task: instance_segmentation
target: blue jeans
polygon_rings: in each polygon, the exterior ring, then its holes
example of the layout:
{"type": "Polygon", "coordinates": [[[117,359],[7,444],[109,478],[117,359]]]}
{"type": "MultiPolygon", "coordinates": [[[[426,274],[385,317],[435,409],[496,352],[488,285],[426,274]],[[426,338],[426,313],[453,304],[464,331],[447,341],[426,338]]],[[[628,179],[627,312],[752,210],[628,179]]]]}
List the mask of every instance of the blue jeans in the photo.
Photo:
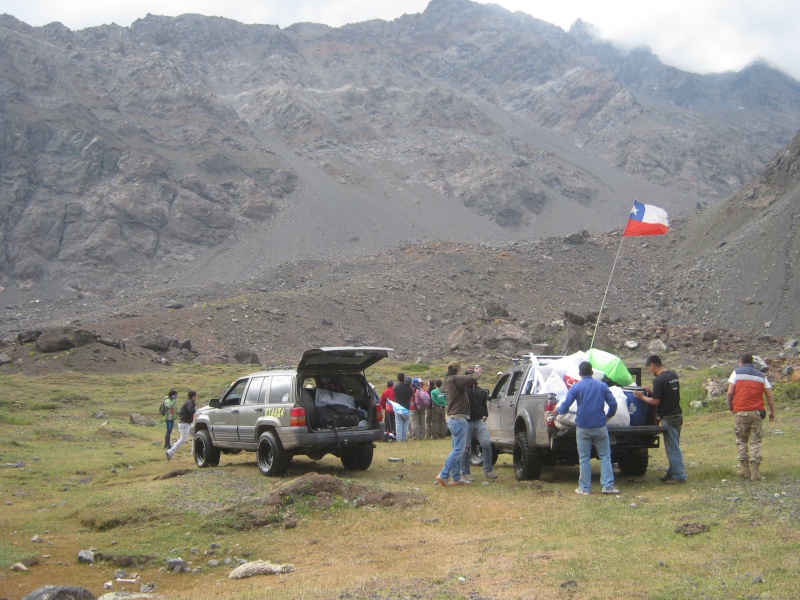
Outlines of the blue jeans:
{"type": "Polygon", "coordinates": [[[395,436],[398,442],[404,441],[402,442],[408,441],[408,435],[410,420],[410,412],[403,413],[395,412],[395,425],[396,429],[395,436]]]}
{"type": "Polygon", "coordinates": [[[466,418],[461,418],[449,417],[447,421],[447,426],[451,433],[452,449],[445,462],[439,477],[446,481],[452,477],[453,482],[461,480],[461,463],[469,429],[469,424],[466,418]]]}
{"type": "Polygon", "coordinates": [[[168,450],[171,446],[171,436],[174,424],[174,421],[169,419],[165,421],[166,425],[165,445],[164,448],[168,450]]]}
{"type": "Polygon", "coordinates": [[[667,431],[663,433],[665,451],[668,459],[669,465],[666,475],[676,480],[685,481],[687,477],[684,469],[683,456],[680,446],[680,437],[683,420],[682,415],[670,415],[672,416],[661,417],[661,423],[667,426],[667,431]]]}
{"type": "Polygon", "coordinates": [[[492,451],[490,437],[485,421],[481,420],[473,422],[468,422],[469,429],[468,430],[461,466],[461,471],[462,475],[470,475],[470,458],[471,446],[473,438],[477,439],[481,447],[484,474],[493,471],[492,462],[492,451]]]}
{"type": "Polygon", "coordinates": [[[579,487],[586,492],[591,492],[591,468],[590,461],[592,445],[594,445],[601,464],[601,475],[600,482],[603,490],[611,489],[614,485],[613,467],[611,460],[611,451],[608,431],[606,427],[596,428],[584,428],[576,427],[576,438],[580,464],[579,487]]]}

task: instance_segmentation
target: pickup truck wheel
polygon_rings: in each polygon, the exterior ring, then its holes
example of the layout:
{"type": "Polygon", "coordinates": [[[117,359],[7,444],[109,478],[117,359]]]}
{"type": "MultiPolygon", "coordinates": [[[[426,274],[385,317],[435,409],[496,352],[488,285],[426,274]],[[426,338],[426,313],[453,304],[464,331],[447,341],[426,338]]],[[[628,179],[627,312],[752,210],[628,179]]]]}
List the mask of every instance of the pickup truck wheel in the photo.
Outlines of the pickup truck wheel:
{"type": "Polygon", "coordinates": [[[205,468],[210,466],[214,467],[218,466],[220,459],[220,452],[212,443],[209,432],[205,429],[198,432],[194,438],[194,456],[195,462],[198,468],[205,468]]]}
{"type": "Polygon", "coordinates": [[[267,431],[262,433],[259,439],[257,453],[257,460],[259,468],[262,474],[268,476],[282,476],[288,469],[289,463],[291,459],[291,454],[284,449],[279,439],[275,433],[271,431],[267,431]]]}
{"type": "Polygon", "coordinates": [[[513,463],[515,476],[518,481],[526,480],[539,479],[541,474],[541,459],[536,449],[529,446],[526,432],[520,432],[515,437],[513,449],[513,463]]]}
{"type": "Polygon", "coordinates": [[[638,450],[632,450],[628,453],[627,460],[621,462],[619,466],[621,474],[625,476],[643,476],[646,472],[648,467],[649,455],[647,449],[640,449],[638,450]]]}
{"type": "Polygon", "coordinates": [[[363,471],[368,469],[373,459],[374,447],[370,444],[344,450],[340,458],[345,469],[356,471],[363,471]]]}

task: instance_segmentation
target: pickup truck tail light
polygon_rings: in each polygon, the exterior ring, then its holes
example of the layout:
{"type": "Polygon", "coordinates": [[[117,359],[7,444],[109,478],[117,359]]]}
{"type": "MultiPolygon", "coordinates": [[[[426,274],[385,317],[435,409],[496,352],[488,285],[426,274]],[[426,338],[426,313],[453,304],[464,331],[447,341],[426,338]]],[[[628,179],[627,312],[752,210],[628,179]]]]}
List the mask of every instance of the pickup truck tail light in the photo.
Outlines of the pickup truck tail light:
{"type": "Polygon", "coordinates": [[[304,408],[300,407],[293,407],[290,412],[290,427],[304,426],[308,425],[307,424],[306,413],[304,408]]]}
{"type": "Polygon", "coordinates": [[[375,406],[374,404],[375,409],[374,420],[377,423],[382,423],[383,421],[383,411],[380,405],[376,404],[375,406]]]}
{"type": "Polygon", "coordinates": [[[544,408],[546,424],[548,426],[555,426],[555,416],[554,412],[556,407],[556,403],[555,398],[549,398],[544,408]]]}

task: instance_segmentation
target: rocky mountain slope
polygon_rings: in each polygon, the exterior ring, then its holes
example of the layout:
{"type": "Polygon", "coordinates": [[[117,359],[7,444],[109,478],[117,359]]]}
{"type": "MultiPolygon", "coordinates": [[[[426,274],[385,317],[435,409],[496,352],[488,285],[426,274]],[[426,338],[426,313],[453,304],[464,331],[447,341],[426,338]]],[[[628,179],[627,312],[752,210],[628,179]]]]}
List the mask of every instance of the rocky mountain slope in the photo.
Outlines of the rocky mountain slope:
{"type": "Polygon", "coordinates": [[[620,238],[620,231],[576,234],[525,241],[471,244],[450,242],[418,242],[395,251],[353,258],[348,256],[312,261],[288,261],[255,270],[254,275],[233,285],[212,281],[180,286],[162,285],[143,289],[60,299],[43,297],[8,305],[0,323],[5,333],[0,342],[5,371],[48,372],[55,367],[101,371],[149,368],[153,360],[217,362],[234,360],[291,363],[308,347],[331,345],[384,345],[394,348],[395,359],[432,361],[446,355],[502,362],[543,343],[556,353],[588,347],[615,259],[619,253],[594,344],[636,361],[652,352],[675,353],[682,364],[709,364],[746,351],[797,357],[798,315],[797,261],[800,257],[797,233],[800,205],[800,133],[757,178],[724,202],[688,217],[673,219],[667,235],[643,238],[620,238]],[[69,323],[103,338],[103,346],[76,350],[61,362],[50,360],[31,350],[31,333],[48,325],[69,323]]]}
{"type": "Polygon", "coordinates": [[[754,175],[800,127],[800,84],[759,64],[737,74],[701,77],[668,69],[646,52],[622,55],[578,26],[568,33],[529,16],[463,0],[433,0],[424,13],[336,28],[302,23],[286,29],[190,15],[170,19],[149,15],[127,28],[106,26],[73,32],[58,24],[33,29],[8,16],[0,17],[0,216],[0,293],[6,303],[17,307],[42,298],[80,305],[82,301],[168,285],[239,290],[264,280],[266,287],[286,264],[305,260],[344,265],[395,253],[403,246],[436,242],[504,244],[584,230],[596,232],[622,226],[633,199],[644,199],[678,215],[731,194],[754,175]]]}

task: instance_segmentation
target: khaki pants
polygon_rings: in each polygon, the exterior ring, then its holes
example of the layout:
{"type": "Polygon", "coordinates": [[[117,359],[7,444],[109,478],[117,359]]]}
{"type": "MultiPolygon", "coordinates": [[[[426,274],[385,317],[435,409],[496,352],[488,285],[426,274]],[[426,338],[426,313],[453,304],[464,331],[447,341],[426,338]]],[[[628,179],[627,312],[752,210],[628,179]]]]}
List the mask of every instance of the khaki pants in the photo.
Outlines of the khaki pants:
{"type": "Polygon", "coordinates": [[[762,427],[763,419],[758,411],[742,411],[734,413],[734,432],[735,434],[739,461],[743,463],[749,462],[759,466],[762,459],[761,445],[762,435],[762,427]]]}
{"type": "Polygon", "coordinates": [[[446,415],[445,413],[446,409],[443,405],[442,407],[434,405],[430,408],[431,420],[431,427],[430,434],[433,439],[440,439],[446,437],[447,431],[446,415]]]}

